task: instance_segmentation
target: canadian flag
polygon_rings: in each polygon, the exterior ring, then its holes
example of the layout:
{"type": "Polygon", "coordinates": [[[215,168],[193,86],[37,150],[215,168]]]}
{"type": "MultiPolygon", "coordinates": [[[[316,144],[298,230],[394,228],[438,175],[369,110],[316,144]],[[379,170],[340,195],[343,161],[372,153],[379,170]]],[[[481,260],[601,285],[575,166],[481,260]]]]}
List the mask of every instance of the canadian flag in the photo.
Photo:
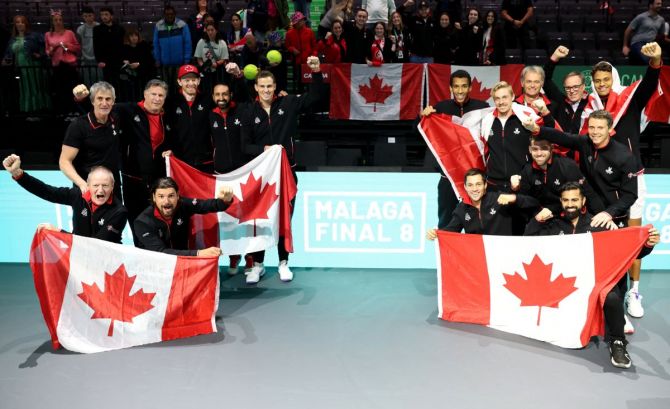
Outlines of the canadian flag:
{"type": "Polygon", "coordinates": [[[652,96],[646,106],[641,119],[641,131],[650,122],[670,123],[670,66],[663,65],[661,68],[657,90],[652,96]]]}
{"type": "Polygon", "coordinates": [[[469,201],[464,188],[464,175],[471,168],[485,169],[484,152],[485,146],[480,134],[480,130],[482,119],[487,114],[493,112],[494,108],[487,108],[469,112],[460,117],[441,114],[434,114],[423,117],[417,127],[447,178],[450,182],[458,198],[469,201]]]}
{"type": "Polygon", "coordinates": [[[428,80],[427,84],[429,105],[434,105],[438,102],[443,100],[452,98],[449,79],[453,71],[460,70],[465,70],[471,75],[472,81],[472,89],[470,93],[470,98],[489,102],[492,106],[491,90],[495,84],[501,81],[505,81],[512,85],[515,95],[519,95],[521,91],[520,75],[524,66],[520,64],[511,64],[503,66],[492,66],[484,67],[432,64],[428,64],[427,71],[428,80]]]}
{"type": "Polygon", "coordinates": [[[62,347],[75,352],[92,353],[216,332],[215,313],[218,307],[219,291],[218,258],[179,257],[84,237],[41,229],[36,232],[31,247],[30,263],[41,308],[55,349],[62,347]]]}
{"type": "Polygon", "coordinates": [[[558,345],[567,348],[579,348],[587,345],[592,336],[604,334],[603,303],[607,294],[625,273],[639,253],[648,236],[648,227],[638,227],[592,234],[522,237],[473,235],[438,231],[438,292],[439,318],[450,321],[474,323],[558,345]]]}
{"type": "Polygon", "coordinates": [[[330,119],[376,120],[408,120],[416,118],[421,108],[423,96],[424,74],[424,64],[385,64],[379,67],[371,67],[361,64],[334,64],[331,69],[331,86],[330,119]]]}
{"type": "Polygon", "coordinates": [[[221,185],[232,186],[236,198],[233,204],[223,212],[204,215],[194,215],[191,220],[193,248],[219,246],[226,255],[242,255],[276,246],[280,236],[285,238],[285,247],[290,253],[293,249],[291,227],[291,200],[297,195],[297,189],[285,151],[280,145],[274,145],[245,165],[227,174],[209,175],[189,166],[171,155],[166,160],[167,174],[175,179],[180,188],[180,195],[185,197],[202,198],[214,197],[221,185]]]}

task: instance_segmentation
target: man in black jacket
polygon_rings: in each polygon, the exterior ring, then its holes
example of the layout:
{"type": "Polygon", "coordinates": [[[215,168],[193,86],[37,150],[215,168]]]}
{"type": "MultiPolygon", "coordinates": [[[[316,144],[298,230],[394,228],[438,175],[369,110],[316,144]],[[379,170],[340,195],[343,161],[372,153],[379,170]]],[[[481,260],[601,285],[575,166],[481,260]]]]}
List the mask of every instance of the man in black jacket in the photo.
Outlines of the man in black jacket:
{"type": "Polygon", "coordinates": [[[221,249],[217,247],[195,250],[188,250],[188,242],[190,231],[190,217],[195,214],[203,214],[224,211],[232,203],[233,197],[232,187],[224,187],[219,190],[215,199],[200,199],[180,197],[177,183],[170,176],[156,180],[153,185],[151,191],[153,205],[145,209],[135,221],[135,230],[139,240],[136,247],[168,254],[187,256],[208,257],[217,257],[221,255],[221,249]]]}
{"type": "MultiPolygon", "coordinates": [[[[297,133],[299,115],[308,111],[311,106],[320,100],[322,81],[319,59],[315,57],[308,57],[307,64],[312,72],[312,80],[307,94],[297,95],[275,96],[276,82],[273,74],[268,71],[261,71],[256,78],[255,90],[258,94],[257,100],[245,108],[245,114],[242,123],[242,136],[244,152],[255,157],[273,145],[282,145],[285,149],[297,185],[297,176],[295,171],[293,138],[297,133]]],[[[288,266],[288,258],[289,254],[284,247],[284,238],[279,236],[278,252],[280,262],[278,270],[281,281],[292,281],[293,273],[288,266]]],[[[246,282],[250,284],[258,283],[265,270],[263,265],[264,251],[254,253],[254,266],[246,274],[246,282]]],[[[294,202],[290,208],[294,209],[294,202]]]]}
{"type": "Polygon", "coordinates": [[[93,35],[94,53],[99,68],[102,68],[104,80],[112,84],[116,87],[119,81],[120,68],[122,64],[122,59],[121,54],[123,47],[125,31],[124,28],[114,21],[113,8],[104,6],[100,10],[101,23],[93,29],[93,35]]]}
{"type": "Polygon", "coordinates": [[[355,13],[355,21],[352,23],[347,21],[344,26],[344,35],[347,47],[346,54],[346,62],[361,64],[366,64],[366,57],[371,47],[373,36],[371,30],[368,30],[366,25],[368,17],[368,12],[364,9],[357,9],[355,13]]]}
{"type": "MultiPolygon", "coordinates": [[[[119,200],[113,195],[114,187],[114,175],[109,169],[100,166],[92,168],[87,177],[87,190],[83,194],[79,187],[59,188],[48,185],[33,177],[21,169],[21,160],[19,156],[13,154],[3,159],[3,166],[22,187],[31,193],[47,201],[72,206],[72,214],[73,234],[94,238],[117,243],[121,243],[121,235],[127,220],[127,212],[119,200]]],[[[52,230],[58,229],[48,223],[42,227],[52,230]]]]}
{"type": "Polygon", "coordinates": [[[591,187],[574,160],[558,155],[554,155],[552,151],[552,144],[539,136],[532,139],[529,147],[529,151],[532,159],[532,163],[526,164],[519,175],[513,175],[510,180],[512,191],[535,197],[543,208],[535,217],[538,221],[548,220],[561,212],[560,193],[563,185],[568,182],[578,182],[584,190],[590,212],[594,214],[604,210],[604,205],[598,196],[591,187]]]}
{"type": "Polygon", "coordinates": [[[433,34],[435,27],[435,22],[430,16],[430,9],[429,2],[424,0],[419,1],[416,8],[417,12],[415,15],[410,14],[410,7],[414,4],[414,0],[409,0],[397,8],[397,11],[403,14],[403,20],[407,24],[410,34],[412,40],[410,44],[410,63],[433,63],[433,34]]]}
{"type": "MultiPolygon", "coordinates": [[[[489,107],[488,103],[484,101],[471,99],[470,94],[472,87],[470,74],[466,71],[462,70],[457,70],[452,73],[450,77],[450,88],[453,98],[438,102],[434,107],[429,105],[421,112],[421,116],[428,116],[434,113],[438,113],[461,117],[468,112],[489,107]]],[[[434,162],[434,167],[440,171],[440,179],[438,185],[438,228],[441,229],[445,228],[449,222],[452,214],[458,203],[457,197],[448,179],[439,167],[434,157],[430,155],[431,161],[434,162]]]]}
{"type": "MultiPolygon", "coordinates": [[[[464,232],[470,234],[505,235],[513,235],[514,211],[521,210],[536,211],[539,207],[539,202],[533,198],[522,194],[495,192],[487,192],[486,176],[481,170],[472,168],[466,172],[464,186],[470,200],[470,204],[463,201],[457,206],[449,223],[443,230],[454,232],[464,232]]],[[[436,229],[430,229],[427,233],[427,239],[434,240],[437,236],[436,229]]]]}
{"type": "MultiPolygon", "coordinates": [[[[586,211],[586,198],[580,184],[576,182],[569,182],[563,185],[560,198],[562,209],[562,213],[545,222],[541,222],[534,219],[528,224],[525,235],[555,235],[587,233],[603,231],[617,228],[615,224],[611,221],[602,226],[593,226],[591,215],[586,211]]],[[[603,308],[605,320],[607,325],[610,355],[612,365],[622,368],[628,368],[632,365],[632,361],[626,349],[625,327],[629,324],[623,309],[623,298],[626,286],[626,279],[624,275],[619,283],[612,288],[605,298],[603,308]]],[[[659,232],[653,227],[649,232],[649,237],[638,257],[643,257],[650,253],[654,245],[658,243],[660,239],[659,232]]]]}

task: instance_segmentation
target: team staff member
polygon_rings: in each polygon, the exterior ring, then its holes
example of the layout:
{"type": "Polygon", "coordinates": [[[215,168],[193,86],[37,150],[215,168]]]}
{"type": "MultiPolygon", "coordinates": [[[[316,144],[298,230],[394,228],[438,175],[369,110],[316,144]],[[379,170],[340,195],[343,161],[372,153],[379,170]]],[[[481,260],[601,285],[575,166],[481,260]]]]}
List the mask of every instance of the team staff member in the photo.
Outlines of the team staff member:
{"type": "Polygon", "coordinates": [[[177,81],[180,88],[174,97],[170,96],[166,104],[167,119],[172,133],[172,153],[178,158],[188,164],[204,172],[212,173],[213,169],[212,156],[212,144],[209,125],[209,114],[214,107],[210,96],[199,93],[200,75],[197,68],[187,63],[179,68],[177,81]]]}
{"type": "MultiPolygon", "coordinates": [[[[475,110],[490,107],[487,102],[470,98],[470,93],[472,89],[471,78],[470,74],[466,71],[462,70],[457,70],[452,73],[450,77],[450,88],[453,99],[444,100],[437,103],[434,107],[429,105],[422,111],[421,116],[428,116],[434,113],[444,114],[461,117],[466,113],[475,110]]],[[[458,204],[458,199],[449,181],[437,164],[435,162],[434,167],[439,170],[441,175],[438,185],[438,228],[442,229],[446,227],[451,218],[451,214],[458,204]]]]}
{"type": "MultiPolygon", "coordinates": [[[[111,171],[118,180],[120,164],[120,128],[115,117],[111,114],[115,99],[115,91],[111,84],[103,81],[91,85],[90,100],[92,108],[88,114],[77,118],[69,125],[65,135],[59,160],[60,170],[84,193],[88,187],[85,179],[92,168],[96,166],[103,166],[111,171]]],[[[84,99],[87,94],[80,97],[84,99]]]]}
{"type": "Polygon", "coordinates": [[[592,222],[593,227],[604,226],[613,220],[621,227],[625,227],[629,210],[637,198],[636,160],[629,149],[610,137],[610,132],[612,125],[612,117],[607,111],[601,110],[592,112],[588,120],[589,132],[588,137],[564,133],[548,127],[540,127],[532,120],[524,122],[524,126],[534,134],[553,143],[578,151],[580,155],[580,169],[605,206],[604,210],[594,216],[592,222]]]}
{"type": "MultiPolygon", "coordinates": [[[[471,203],[462,202],[457,206],[449,223],[443,230],[454,232],[464,232],[470,234],[507,235],[513,235],[513,208],[535,210],[539,208],[539,203],[534,198],[520,194],[496,192],[487,192],[486,176],[481,170],[474,168],[466,171],[464,187],[471,203]]],[[[437,236],[436,229],[430,229],[427,233],[427,239],[434,240],[437,236]]]]}
{"type": "Polygon", "coordinates": [[[529,150],[532,160],[531,164],[526,164],[519,175],[512,175],[511,180],[512,191],[522,193],[534,197],[540,202],[542,209],[535,217],[538,221],[547,220],[560,213],[562,209],[560,199],[561,187],[568,182],[577,182],[583,187],[587,200],[590,212],[597,213],[604,210],[604,204],[590,186],[576,163],[572,159],[553,154],[551,143],[540,137],[532,138],[529,150]]]}
{"type": "Polygon", "coordinates": [[[545,73],[542,67],[533,65],[524,67],[521,74],[522,94],[518,96],[514,101],[518,104],[533,108],[536,113],[544,118],[543,126],[555,127],[555,119],[550,113],[552,109],[552,102],[542,91],[545,81],[545,73]]]}
{"type": "Polygon", "coordinates": [[[206,257],[221,256],[221,249],[217,247],[195,250],[188,250],[188,240],[190,232],[190,217],[195,214],[203,214],[224,211],[232,203],[233,197],[232,187],[221,187],[215,199],[196,199],[180,197],[177,183],[170,176],[156,180],[151,188],[152,200],[152,205],[145,209],[135,221],[135,230],[140,240],[135,246],[144,249],[176,255],[206,257]]]}
{"type": "MultiPolygon", "coordinates": [[[[118,198],[113,195],[114,185],[114,176],[111,171],[101,166],[92,168],[87,177],[87,187],[84,193],[77,187],[66,188],[62,187],[58,188],[48,185],[26,173],[21,168],[21,160],[19,156],[13,154],[3,159],[3,166],[9,172],[19,185],[31,193],[47,201],[72,206],[72,215],[73,234],[117,243],[121,243],[121,235],[127,220],[127,212],[118,198]]],[[[57,230],[54,226],[46,224],[45,228],[52,230],[57,230]]]]}
{"type": "MultiPolygon", "coordinates": [[[[586,211],[586,198],[581,184],[574,182],[569,182],[562,186],[560,198],[562,209],[562,214],[543,223],[532,219],[526,229],[526,235],[547,235],[574,234],[604,231],[610,229],[616,229],[616,225],[611,221],[602,226],[594,227],[592,221],[592,216],[586,211]]],[[[626,281],[625,276],[610,291],[605,298],[603,308],[606,323],[611,363],[616,367],[628,368],[632,365],[632,361],[626,349],[625,327],[627,323],[623,307],[623,296],[625,292],[626,281]]],[[[652,248],[660,241],[660,235],[656,229],[652,227],[649,231],[649,237],[638,257],[643,257],[651,252],[652,248]]]]}
{"type": "MultiPolygon", "coordinates": [[[[242,136],[245,152],[250,155],[257,156],[272,145],[283,145],[293,170],[295,166],[293,137],[297,132],[299,115],[305,112],[315,103],[319,101],[322,84],[322,76],[318,57],[311,57],[307,58],[307,64],[312,72],[312,80],[307,94],[297,95],[275,96],[276,82],[273,74],[267,71],[261,71],[256,78],[255,90],[258,94],[257,100],[245,109],[245,117],[242,128],[242,136]]],[[[284,238],[280,236],[278,249],[280,263],[278,270],[281,281],[292,281],[293,273],[288,266],[288,253],[284,246],[284,238]]],[[[254,265],[247,273],[246,282],[251,284],[259,281],[264,272],[264,251],[254,253],[254,265]]],[[[297,177],[294,169],[293,174],[297,185],[297,177]]]]}

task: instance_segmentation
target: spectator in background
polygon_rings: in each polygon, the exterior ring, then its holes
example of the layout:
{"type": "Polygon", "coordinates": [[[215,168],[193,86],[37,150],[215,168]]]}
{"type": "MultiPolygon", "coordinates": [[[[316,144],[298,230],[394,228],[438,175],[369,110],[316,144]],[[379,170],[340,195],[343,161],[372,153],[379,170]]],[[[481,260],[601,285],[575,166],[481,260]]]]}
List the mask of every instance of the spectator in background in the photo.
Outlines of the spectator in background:
{"type": "Polygon", "coordinates": [[[504,31],[502,27],[497,20],[497,15],[495,11],[490,10],[486,13],[482,42],[482,48],[480,56],[481,65],[502,65],[506,64],[505,54],[504,31]]]}
{"type": "Polygon", "coordinates": [[[243,26],[243,23],[240,15],[236,13],[231,16],[230,24],[230,28],[226,39],[229,51],[229,56],[230,60],[235,62],[239,65],[242,65],[241,56],[246,43],[246,39],[245,37],[248,33],[251,34],[249,28],[243,26]]]}
{"type": "Polygon", "coordinates": [[[83,82],[88,86],[97,81],[99,77],[97,63],[95,56],[93,35],[94,37],[94,28],[100,24],[95,19],[94,10],[88,6],[84,6],[81,10],[81,14],[83,22],[76,30],[77,36],[82,48],[80,63],[83,82]]]}
{"type": "Polygon", "coordinates": [[[296,65],[300,65],[305,64],[308,57],[311,56],[315,56],[317,52],[315,33],[310,28],[306,27],[306,18],[301,12],[297,11],[292,15],[291,20],[292,28],[287,31],[285,46],[289,53],[291,54],[296,65]]]}
{"type": "Polygon", "coordinates": [[[366,26],[368,15],[366,9],[357,9],[355,15],[355,19],[353,23],[349,22],[344,23],[345,38],[347,45],[347,57],[346,62],[364,64],[365,62],[365,58],[369,49],[373,36],[366,26]]]}
{"type": "Polygon", "coordinates": [[[435,28],[433,36],[434,44],[433,42],[434,49],[433,47],[434,62],[442,64],[452,64],[459,45],[459,33],[451,23],[449,14],[446,11],[441,13],[438,24],[435,28]]]}
{"type": "Polygon", "coordinates": [[[411,15],[408,13],[409,7],[414,4],[414,0],[409,0],[397,9],[407,16],[406,20],[408,24],[410,34],[412,38],[410,53],[410,62],[415,63],[431,63],[434,61],[433,56],[433,34],[435,26],[434,22],[430,17],[430,11],[429,4],[426,0],[419,1],[417,9],[418,11],[416,15],[411,15]]]}
{"type": "Polygon", "coordinates": [[[16,15],[13,20],[12,35],[2,61],[3,65],[14,65],[20,77],[19,84],[19,108],[20,112],[28,113],[45,110],[51,107],[50,101],[46,93],[46,79],[42,67],[45,47],[43,36],[39,33],[31,31],[28,19],[22,15],[16,15]]]}
{"type": "Polygon", "coordinates": [[[405,63],[409,62],[409,47],[411,38],[407,29],[404,25],[401,14],[397,11],[392,13],[391,20],[391,24],[389,28],[389,37],[395,45],[393,60],[396,63],[405,63]]]}
{"type": "Polygon", "coordinates": [[[467,21],[462,24],[458,42],[459,46],[456,57],[456,63],[462,65],[479,65],[480,60],[479,55],[480,54],[483,34],[483,30],[481,26],[479,12],[476,8],[470,8],[468,11],[467,21]]]}
{"type": "Polygon", "coordinates": [[[535,48],[535,34],[530,25],[530,21],[533,15],[533,9],[532,0],[503,0],[501,12],[501,16],[504,21],[505,36],[507,44],[507,48],[521,48],[526,49],[535,48]]]}
{"type": "Polygon", "coordinates": [[[53,89],[52,87],[54,107],[62,114],[67,114],[69,118],[73,118],[76,109],[69,90],[78,84],[77,61],[81,48],[75,34],[70,30],[65,29],[62,14],[60,10],[51,10],[51,29],[45,36],[45,45],[46,53],[51,59],[53,70],[53,89]]]}
{"type": "Polygon", "coordinates": [[[227,45],[218,31],[216,24],[208,24],[205,29],[205,33],[206,37],[199,40],[197,44],[194,56],[196,59],[203,77],[201,87],[202,93],[211,94],[213,86],[217,83],[218,73],[222,73],[222,69],[229,60],[229,54],[227,45]]]}
{"type": "Polygon", "coordinates": [[[385,26],[388,25],[391,14],[396,11],[396,8],[394,0],[362,0],[361,7],[367,10],[368,14],[368,21],[367,23],[369,28],[373,28],[377,22],[382,22],[385,26]]]}
{"type": "Polygon", "coordinates": [[[113,9],[109,7],[101,7],[100,14],[101,24],[95,27],[93,31],[94,52],[99,68],[102,68],[104,80],[114,86],[118,86],[118,78],[122,60],[121,55],[121,51],[123,47],[124,35],[124,29],[114,21],[113,9]]]}
{"type": "Polygon", "coordinates": [[[154,32],[153,48],[154,57],[157,66],[174,67],[189,63],[192,57],[191,38],[190,32],[186,23],[182,20],[176,17],[176,12],[173,6],[168,5],[164,9],[164,18],[157,22],[154,32]]]}
{"type": "Polygon", "coordinates": [[[395,44],[386,36],[386,25],[382,22],[378,22],[374,24],[374,35],[369,52],[366,58],[366,63],[370,66],[380,66],[383,64],[392,62],[393,56],[393,49],[395,48],[395,44]]]}
{"type": "Polygon", "coordinates": [[[125,34],[122,52],[122,65],[120,75],[121,86],[119,90],[120,96],[119,101],[137,101],[141,99],[141,93],[145,83],[153,76],[155,65],[151,51],[151,46],[142,39],[136,27],[129,27],[125,34]]]}
{"type": "Polygon", "coordinates": [[[461,0],[438,0],[437,5],[434,11],[435,15],[441,16],[443,12],[447,12],[450,18],[450,21],[456,22],[460,21],[462,13],[462,9],[461,0]]]}
{"type": "Polygon", "coordinates": [[[322,62],[331,64],[336,63],[340,63],[345,60],[347,51],[347,43],[343,36],[343,24],[340,20],[335,20],[332,25],[331,30],[326,33],[324,38],[318,41],[318,51],[323,56],[322,62]]]}
{"type": "Polygon", "coordinates": [[[332,33],[331,27],[335,21],[339,21],[342,23],[349,20],[352,14],[353,0],[342,0],[335,4],[325,13],[318,26],[317,35],[319,39],[323,39],[329,31],[332,33]]]}
{"type": "MultiPolygon", "coordinates": [[[[311,3],[311,0],[294,0],[293,2],[294,8],[294,12],[300,12],[304,15],[306,20],[305,24],[309,27],[311,27],[311,23],[310,6],[307,2],[311,3]]],[[[267,0],[271,2],[275,0],[267,0]]]]}
{"type": "Polygon", "coordinates": [[[205,38],[205,31],[206,25],[205,16],[207,15],[211,16],[218,27],[218,23],[221,21],[225,14],[225,9],[220,0],[215,0],[214,9],[209,9],[209,0],[195,0],[195,5],[196,13],[190,16],[188,20],[188,24],[191,37],[191,41],[192,49],[195,49],[200,38],[205,38]]]}
{"type": "Polygon", "coordinates": [[[257,41],[261,43],[265,41],[265,36],[267,31],[268,19],[268,2],[272,0],[248,0],[248,3],[246,11],[247,25],[252,31],[257,41]]]}
{"type": "MultiPolygon", "coordinates": [[[[289,29],[289,20],[288,13],[289,9],[287,0],[268,0],[269,8],[268,31],[274,31],[278,29],[289,29]]],[[[302,14],[306,16],[306,23],[311,26],[309,19],[309,7],[308,5],[306,12],[302,14]]]]}
{"type": "Polygon", "coordinates": [[[636,16],[630,23],[624,32],[622,53],[629,58],[630,64],[641,64],[646,65],[649,61],[648,57],[642,55],[641,50],[642,46],[650,42],[656,41],[657,37],[664,35],[665,21],[663,17],[659,14],[662,9],[662,0],[648,0],[648,11],[642,13],[636,16]]]}

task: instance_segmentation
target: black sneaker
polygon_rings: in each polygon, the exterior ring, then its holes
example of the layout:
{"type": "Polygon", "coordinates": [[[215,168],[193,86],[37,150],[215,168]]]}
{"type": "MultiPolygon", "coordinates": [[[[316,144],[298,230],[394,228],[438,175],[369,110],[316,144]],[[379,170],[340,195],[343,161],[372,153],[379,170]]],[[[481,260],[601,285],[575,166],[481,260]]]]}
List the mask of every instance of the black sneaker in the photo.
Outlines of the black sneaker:
{"type": "Polygon", "coordinates": [[[626,349],[625,341],[618,340],[610,342],[609,351],[610,349],[611,361],[612,365],[619,368],[630,368],[632,364],[632,361],[626,349]]]}

